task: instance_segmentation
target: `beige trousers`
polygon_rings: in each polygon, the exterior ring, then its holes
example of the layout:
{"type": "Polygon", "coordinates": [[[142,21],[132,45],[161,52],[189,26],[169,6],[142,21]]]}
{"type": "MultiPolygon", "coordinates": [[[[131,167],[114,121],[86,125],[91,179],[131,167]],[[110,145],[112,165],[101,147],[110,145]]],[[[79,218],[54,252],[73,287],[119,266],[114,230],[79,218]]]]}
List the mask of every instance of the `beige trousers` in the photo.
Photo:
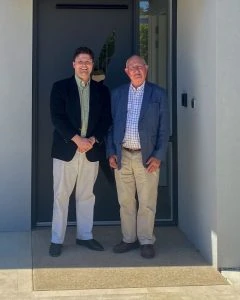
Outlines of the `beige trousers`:
{"type": "Polygon", "coordinates": [[[122,166],[120,170],[115,169],[115,176],[118,196],[118,200],[120,205],[121,227],[123,236],[123,241],[127,243],[132,243],[138,239],[141,245],[146,244],[153,244],[155,241],[155,237],[153,233],[156,209],[158,186],[160,170],[152,173],[148,173],[143,165],[141,151],[132,152],[122,149],[122,166]],[[137,208],[136,191],[138,198],[138,206],[137,208]]]}
{"type": "Polygon", "coordinates": [[[93,215],[94,211],[95,197],[93,193],[93,188],[98,174],[99,162],[91,162],[87,160],[85,153],[81,153],[77,151],[75,155],[71,161],[67,162],[53,158],[53,170],[54,192],[54,201],[52,225],[52,237],[51,242],[61,244],[65,241],[64,240],[67,223],[68,214],[69,198],[72,193],[76,184],[76,195],[75,193],[76,205],[77,235],[76,238],[85,240],[92,239],[93,215]]]}

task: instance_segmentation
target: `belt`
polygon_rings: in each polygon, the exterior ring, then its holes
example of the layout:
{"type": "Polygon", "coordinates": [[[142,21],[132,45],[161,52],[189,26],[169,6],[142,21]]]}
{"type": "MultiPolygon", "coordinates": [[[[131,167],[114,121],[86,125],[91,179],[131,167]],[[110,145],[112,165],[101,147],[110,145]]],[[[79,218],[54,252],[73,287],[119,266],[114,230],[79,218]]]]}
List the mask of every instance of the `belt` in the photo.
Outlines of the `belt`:
{"type": "Polygon", "coordinates": [[[142,150],[140,149],[132,149],[124,147],[123,148],[123,149],[129,152],[138,152],[142,150]]]}

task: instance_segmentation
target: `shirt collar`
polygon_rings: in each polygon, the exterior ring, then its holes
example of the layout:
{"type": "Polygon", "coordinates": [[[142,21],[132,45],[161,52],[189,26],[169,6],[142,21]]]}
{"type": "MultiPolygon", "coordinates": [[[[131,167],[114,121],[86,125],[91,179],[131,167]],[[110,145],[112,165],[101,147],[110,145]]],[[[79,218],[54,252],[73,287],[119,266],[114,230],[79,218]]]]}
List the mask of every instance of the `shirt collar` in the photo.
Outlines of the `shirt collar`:
{"type": "Polygon", "coordinates": [[[140,84],[140,86],[136,88],[131,84],[130,83],[130,87],[134,92],[139,91],[143,91],[144,90],[145,82],[145,80],[142,84],[141,86],[140,84]]]}
{"type": "Polygon", "coordinates": [[[75,79],[77,84],[79,88],[84,88],[88,86],[89,86],[90,82],[90,78],[89,80],[85,85],[85,82],[80,79],[80,78],[75,75],[75,79]]]}

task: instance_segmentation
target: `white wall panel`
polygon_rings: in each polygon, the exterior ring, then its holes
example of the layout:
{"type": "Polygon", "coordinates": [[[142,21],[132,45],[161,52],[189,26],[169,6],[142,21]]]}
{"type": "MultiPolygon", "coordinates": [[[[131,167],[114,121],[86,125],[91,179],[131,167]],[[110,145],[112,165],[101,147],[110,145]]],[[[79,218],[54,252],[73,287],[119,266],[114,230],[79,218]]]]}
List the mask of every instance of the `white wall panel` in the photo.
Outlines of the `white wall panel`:
{"type": "Polygon", "coordinates": [[[0,155],[0,231],[21,230],[29,230],[31,217],[31,147],[32,117],[32,0],[1,0],[0,3],[0,76],[0,134],[1,138],[0,155]]]}
{"type": "Polygon", "coordinates": [[[216,265],[217,261],[216,245],[217,241],[216,235],[217,225],[217,215],[216,211],[217,207],[216,188],[216,0],[179,0],[177,15],[178,20],[177,27],[177,81],[178,87],[177,91],[178,103],[178,148],[179,192],[179,226],[205,257],[208,261],[216,265]],[[181,106],[181,95],[185,91],[188,95],[188,107],[181,106]],[[191,107],[191,99],[194,98],[194,108],[191,107]]]}
{"type": "Polygon", "coordinates": [[[217,11],[217,128],[217,176],[218,198],[218,214],[219,265],[222,267],[240,267],[240,227],[239,223],[240,209],[240,182],[239,178],[240,168],[240,78],[240,66],[240,0],[218,0],[217,11]]]}

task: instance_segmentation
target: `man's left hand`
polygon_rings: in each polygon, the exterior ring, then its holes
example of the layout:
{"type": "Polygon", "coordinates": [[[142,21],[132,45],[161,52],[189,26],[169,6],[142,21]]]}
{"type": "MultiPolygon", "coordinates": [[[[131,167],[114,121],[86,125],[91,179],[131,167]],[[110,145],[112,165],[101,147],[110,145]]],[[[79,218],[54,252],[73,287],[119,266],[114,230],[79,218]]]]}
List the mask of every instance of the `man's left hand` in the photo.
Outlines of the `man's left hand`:
{"type": "Polygon", "coordinates": [[[147,172],[151,173],[156,171],[159,167],[160,169],[161,162],[162,161],[154,157],[150,157],[146,164],[147,164],[147,172]]]}
{"type": "Polygon", "coordinates": [[[89,138],[88,139],[92,145],[93,146],[96,142],[96,138],[93,136],[89,138]]]}

